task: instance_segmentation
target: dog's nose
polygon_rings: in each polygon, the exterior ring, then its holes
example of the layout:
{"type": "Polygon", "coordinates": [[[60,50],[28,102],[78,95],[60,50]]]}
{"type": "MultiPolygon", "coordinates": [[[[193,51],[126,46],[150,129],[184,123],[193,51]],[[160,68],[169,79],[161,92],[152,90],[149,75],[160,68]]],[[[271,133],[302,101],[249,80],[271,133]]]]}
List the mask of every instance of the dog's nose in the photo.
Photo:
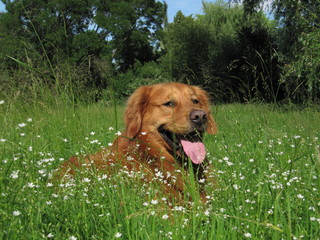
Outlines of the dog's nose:
{"type": "Polygon", "coordinates": [[[195,125],[199,126],[205,124],[207,121],[207,115],[204,111],[200,110],[194,110],[190,113],[189,118],[195,125]]]}

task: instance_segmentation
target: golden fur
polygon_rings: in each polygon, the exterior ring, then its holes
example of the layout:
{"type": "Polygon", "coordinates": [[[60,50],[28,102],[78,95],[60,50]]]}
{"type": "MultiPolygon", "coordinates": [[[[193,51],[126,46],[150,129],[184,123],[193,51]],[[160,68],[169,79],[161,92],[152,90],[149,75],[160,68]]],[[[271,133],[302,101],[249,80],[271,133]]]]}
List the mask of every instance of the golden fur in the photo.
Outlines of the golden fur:
{"type": "MultiPolygon", "coordinates": [[[[105,149],[98,153],[83,157],[72,157],[62,165],[62,175],[69,174],[75,174],[76,170],[80,168],[83,162],[99,171],[104,171],[111,174],[116,170],[115,165],[124,167],[130,171],[145,171],[147,178],[151,179],[156,171],[162,171],[165,178],[163,182],[165,191],[178,197],[181,198],[186,190],[185,186],[188,174],[187,166],[192,165],[196,181],[205,178],[203,171],[206,161],[201,160],[195,160],[196,163],[191,162],[184,150],[181,143],[183,139],[188,144],[195,144],[201,146],[202,135],[206,132],[210,134],[216,133],[217,127],[210,111],[210,104],[208,95],[205,91],[198,87],[179,83],[165,83],[148,86],[144,86],[137,89],[128,100],[124,116],[125,120],[125,131],[114,140],[112,147],[105,149]]],[[[205,196],[200,186],[200,194],[203,200],[205,196]]],[[[195,155],[193,150],[189,151],[195,155]]]]}

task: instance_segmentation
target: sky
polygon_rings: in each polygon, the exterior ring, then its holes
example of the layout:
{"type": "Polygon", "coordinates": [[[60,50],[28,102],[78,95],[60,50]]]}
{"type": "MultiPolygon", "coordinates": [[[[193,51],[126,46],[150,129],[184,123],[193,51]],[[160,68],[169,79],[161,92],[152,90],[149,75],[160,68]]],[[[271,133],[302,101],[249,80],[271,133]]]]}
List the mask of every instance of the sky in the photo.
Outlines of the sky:
{"type": "MultiPolygon", "coordinates": [[[[166,1],[168,5],[168,14],[169,22],[172,22],[174,17],[179,10],[181,10],[183,14],[188,16],[192,14],[195,16],[197,14],[201,14],[202,12],[202,0],[166,0],[166,1]]],[[[0,12],[6,11],[5,10],[5,5],[0,0],[0,12]]],[[[215,2],[215,0],[207,0],[207,2],[215,2]]]]}
{"type": "MultiPolygon", "coordinates": [[[[201,14],[203,13],[202,8],[202,0],[166,0],[166,1],[168,5],[168,16],[169,22],[172,22],[174,17],[179,10],[181,10],[184,15],[188,16],[192,14],[194,16],[197,14],[201,14]]],[[[213,0],[209,1],[209,0],[205,1],[208,2],[216,2],[213,0]]]]}

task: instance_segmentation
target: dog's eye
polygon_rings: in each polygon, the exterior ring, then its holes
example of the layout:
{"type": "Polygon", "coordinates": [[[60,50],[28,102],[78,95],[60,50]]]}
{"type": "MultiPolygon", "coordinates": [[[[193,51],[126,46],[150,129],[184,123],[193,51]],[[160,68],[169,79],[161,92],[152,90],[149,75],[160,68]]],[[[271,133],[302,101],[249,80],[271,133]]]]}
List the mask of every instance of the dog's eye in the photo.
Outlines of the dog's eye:
{"type": "Polygon", "coordinates": [[[171,107],[175,107],[175,103],[173,101],[169,101],[165,103],[164,102],[163,106],[171,107]]]}
{"type": "Polygon", "coordinates": [[[200,102],[196,99],[194,99],[191,101],[195,104],[198,104],[200,102]]]}

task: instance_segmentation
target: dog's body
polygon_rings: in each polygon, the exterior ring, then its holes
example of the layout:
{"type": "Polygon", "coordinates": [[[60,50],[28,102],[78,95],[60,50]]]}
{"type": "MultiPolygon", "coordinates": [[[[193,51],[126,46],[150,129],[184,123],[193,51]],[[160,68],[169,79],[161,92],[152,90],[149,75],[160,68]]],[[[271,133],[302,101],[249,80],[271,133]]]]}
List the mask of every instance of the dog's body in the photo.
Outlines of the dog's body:
{"type": "Polygon", "coordinates": [[[163,182],[165,186],[165,190],[177,196],[181,196],[185,190],[185,178],[188,174],[187,167],[191,162],[195,179],[201,182],[204,178],[203,169],[205,162],[205,150],[202,141],[203,134],[206,130],[210,134],[214,134],[217,129],[216,125],[211,115],[209,101],[207,93],[201,89],[197,87],[179,83],[164,83],[141,87],[136,90],[129,99],[127,105],[125,112],[125,120],[126,128],[124,133],[116,138],[111,147],[98,153],[84,157],[82,162],[78,157],[73,157],[63,164],[63,173],[72,174],[85,163],[98,170],[111,173],[116,169],[112,166],[121,166],[130,171],[143,171],[148,178],[152,178],[155,173],[161,171],[163,174],[163,182]]]}

